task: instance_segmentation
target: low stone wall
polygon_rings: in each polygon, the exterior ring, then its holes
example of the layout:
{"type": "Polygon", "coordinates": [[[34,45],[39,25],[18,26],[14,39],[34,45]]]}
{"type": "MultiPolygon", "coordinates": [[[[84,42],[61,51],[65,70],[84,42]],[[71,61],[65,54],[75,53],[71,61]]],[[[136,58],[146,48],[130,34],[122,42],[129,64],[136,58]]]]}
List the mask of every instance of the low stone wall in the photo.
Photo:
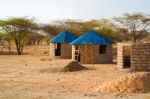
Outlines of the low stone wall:
{"type": "Polygon", "coordinates": [[[50,49],[49,55],[53,58],[67,59],[71,59],[72,55],[72,46],[69,44],[65,43],[61,43],[61,56],[55,56],[55,44],[54,43],[50,43],[50,47],[49,51],[50,49]]]}
{"type": "Polygon", "coordinates": [[[138,44],[133,44],[131,48],[131,60],[132,70],[150,70],[150,43],[136,43],[138,44]]]}
{"type": "MultiPolygon", "coordinates": [[[[78,49],[80,50],[78,50],[80,53],[80,62],[83,63],[92,64],[92,60],[94,64],[105,63],[111,63],[112,61],[112,51],[113,53],[112,49],[112,45],[107,45],[106,50],[106,54],[99,54],[99,46],[101,45],[86,45],[86,48],[85,45],[78,45],[78,49]]],[[[75,60],[75,46],[73,46],[72,49],[72,59],[75,60]]]]}

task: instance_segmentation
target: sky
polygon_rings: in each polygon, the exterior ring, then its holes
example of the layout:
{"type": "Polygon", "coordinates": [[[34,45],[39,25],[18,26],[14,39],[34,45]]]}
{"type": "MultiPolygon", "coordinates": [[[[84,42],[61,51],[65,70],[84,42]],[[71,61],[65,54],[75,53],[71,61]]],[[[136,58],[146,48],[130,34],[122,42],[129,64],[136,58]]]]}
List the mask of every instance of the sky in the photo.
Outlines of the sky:
{"type": "Polygon", "coordinates": [[[40,22],[47,23],[51,21],[67,19],[84,20],[96,19],[107,18],[119,17],[125,13],[140,12],[148,14],[150,14],[150,0],[0,0],[0,19],[4,19],[12,17],[21,17],[25,16],[34,17],[40,22]]]}

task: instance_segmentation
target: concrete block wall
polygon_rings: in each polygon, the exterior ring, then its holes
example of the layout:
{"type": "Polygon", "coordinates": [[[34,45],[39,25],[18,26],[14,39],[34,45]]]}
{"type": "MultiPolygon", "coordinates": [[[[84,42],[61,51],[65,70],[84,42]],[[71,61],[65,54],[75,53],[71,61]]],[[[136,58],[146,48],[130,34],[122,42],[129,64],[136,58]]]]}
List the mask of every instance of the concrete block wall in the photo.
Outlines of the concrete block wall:
{"type": "Polygon", "coordinates": [[[49,50],[49,54],[51,57],[55,57],[55,43],[50,43],[49,46],[50,47],[49,50]]]}
{"type": "Polygon", "coordinates": [[[130,53],[130,51],[132,44],[130,43],[118,43],[117,46],[117,67],[122,68],[124,68],[124,57],[125,53],[130,53]]]}
{"type": "Polygon", "coordinates": [[[69,44],[65,43],[61,43],[61,56],[55,56],[55,43],[50,43],[50,47],[49,51],[50,49],[49,55],[53,58],[67,59],[71,59],[72,55],[72,46],[69,44]]]}
{"type": "Polygon", "coordinates": [[[124,68],[123,64],[124,62],[124,56],[127,51],[129,53],[131,57],[130,58],[131,64],[131,68],[133,71],[144,70],[150,70],[150,43],[137,43],[133,44],[129,43],[118,43],[117,46],[117,66],[120,68],[124,68]]]}
{"type": "Polygon", "coordinates": [[[136,43],[138,44],[133,44],[133,46],[131,48],[131,60],[132,70],[150,70],[150,43],[136,43]]]}
{"type": "Polygon", "coordinates": [[[61,43],[61,57],[65,59],[71,59],[72,55],[72,45],[65,43],[61,43]]]}
{"type": "Polygon", "coordinates": [[[100,63],[112,63],[113,59],[113,49],[111,43],[109,46],[108,44],[106,50],[107,48],[106,53],[107,54],[99,54],[100,59],[100,63]]]}
{"type": "MultiPolygon", "coordinates": [[[[112,61],[112,53],[113,55],[112,51],[113,53],[112,49],[112,45],[107,45],[106,52],[106,54],[99,54],[99,46],[101,45],[86,45],[86,48],[85,45],[78,45],[79,50],[80,54],[80,62],[83,63],[92,64],[92,59],[94,64],[105,63],[111,63],[112,61]]],[[[75,60],[75,46],[73,46],[72,49],[72,59],[75,60]]]]}
{"type": "Polygon", "coordinates": [[[72,46],[72,60],[75,60],[75,47],[77,46],[73,45],[72,46]]]}

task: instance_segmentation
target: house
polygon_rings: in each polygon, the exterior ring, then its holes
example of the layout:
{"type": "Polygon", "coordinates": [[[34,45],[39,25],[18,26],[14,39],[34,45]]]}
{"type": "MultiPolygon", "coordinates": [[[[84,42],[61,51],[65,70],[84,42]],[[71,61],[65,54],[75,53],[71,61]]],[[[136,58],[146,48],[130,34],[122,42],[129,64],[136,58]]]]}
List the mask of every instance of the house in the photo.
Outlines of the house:
{"type": "Polygon", "coordinates": [[[111,63],[112,61],[112,44],[113,42],[107,38],[100,34],[95,31],[89,31],[82,35],[78,38],[69,44],[73,45],[72,50],[72,59],[75,60],[76,60],[81,63],[92,64],[107,63],[111,63]]]}
{"type": "Polygon", "coordinates": [[[52,58],[56,58],[67,59],[71,59],[72,55],[72,47],[69,43],[76,39],[77,37],[73,34],[67,31],[63,31],[65,32],[62,32],[53,38],[49,41],[50,47],[50,53],[49,53],[52,58]]]}

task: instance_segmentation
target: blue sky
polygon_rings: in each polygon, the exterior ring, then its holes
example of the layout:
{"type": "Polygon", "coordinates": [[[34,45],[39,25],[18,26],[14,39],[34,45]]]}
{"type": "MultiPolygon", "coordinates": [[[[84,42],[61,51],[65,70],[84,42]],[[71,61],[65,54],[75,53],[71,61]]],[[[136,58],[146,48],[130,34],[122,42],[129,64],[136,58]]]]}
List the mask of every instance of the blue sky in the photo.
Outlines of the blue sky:
{"type": "Polygon", "coordinates": [[[112,18],[115,16],[120,16],[124,13],[129,12],[127,13],[137,12],[141,12],[150,14],[150,0],[0,0],[0,18],[6,18],[18,16],[27,16],[36,17],[38,21],[43,22],[49,22],[52,20],[71,19],[85,19],[83,20],[92,19],[108,18],[112,18]]]}

